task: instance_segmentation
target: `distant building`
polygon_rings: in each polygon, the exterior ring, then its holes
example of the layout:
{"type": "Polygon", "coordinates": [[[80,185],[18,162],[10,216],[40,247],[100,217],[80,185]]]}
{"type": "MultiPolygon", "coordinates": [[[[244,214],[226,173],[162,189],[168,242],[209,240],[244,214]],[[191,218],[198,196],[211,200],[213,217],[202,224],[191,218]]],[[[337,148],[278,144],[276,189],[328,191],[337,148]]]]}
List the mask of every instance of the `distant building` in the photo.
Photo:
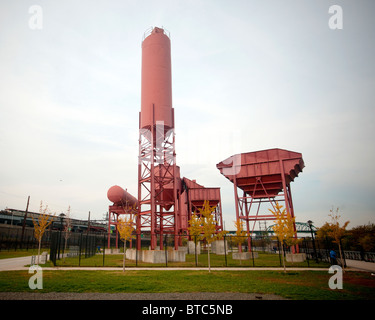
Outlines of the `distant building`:
{"type": "MultiPolygon", "coordinates": [[[[88,227],[90,232],[107,232],[107,225],[106,221],[90,220],[90,222],[87,220],[71,219],[72,232],[84,232],[88,230],[88,227]]],[[[22,227],[25,215],[25,211],[16,209],[10,209],[8,208],[0,211],[0,225],[9,225],[18,226],[22,227]]],[[[56,215],[52,224],[51,225],[52,230],[61,230],[63,227],[65,218],[58,215],[56,215]]],[[[27,217],[25,223],[25,227],[33,227],[33,223],[32,218],[37,219],[40,213],[32,212],[27,212],[27,217]]]]}

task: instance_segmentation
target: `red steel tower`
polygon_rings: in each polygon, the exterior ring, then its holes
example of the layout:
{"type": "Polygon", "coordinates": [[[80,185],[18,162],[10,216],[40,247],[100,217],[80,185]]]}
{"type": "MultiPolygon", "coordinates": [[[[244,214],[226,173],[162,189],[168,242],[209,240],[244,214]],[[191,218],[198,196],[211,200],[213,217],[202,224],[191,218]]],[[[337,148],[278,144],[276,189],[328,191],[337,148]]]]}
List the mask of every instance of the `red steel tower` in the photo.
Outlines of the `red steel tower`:
{"type": "MultiPolygon", "coordinates": [[[[139,118],[139,151],[138,174],[138,193],[137,238],[137,248],[140,249],[140,232],[147,231],[151,233],[151,250],[155,249],[157,245],[157,238],[162,239],[163,234],[175,234],[175,244],[176,250],[178,245],[177,236],[179,230],[178,221],[178,215],[179,169],[176,165],[174,121],[174,110],[172,106],[171,69],[171,59],[170,40],[164,29],[155,27],[142,42],[142,69],[141,110],[139,118]]],[[[159,240],[161,250],[163,247],[163,241],[159,240]]]]}

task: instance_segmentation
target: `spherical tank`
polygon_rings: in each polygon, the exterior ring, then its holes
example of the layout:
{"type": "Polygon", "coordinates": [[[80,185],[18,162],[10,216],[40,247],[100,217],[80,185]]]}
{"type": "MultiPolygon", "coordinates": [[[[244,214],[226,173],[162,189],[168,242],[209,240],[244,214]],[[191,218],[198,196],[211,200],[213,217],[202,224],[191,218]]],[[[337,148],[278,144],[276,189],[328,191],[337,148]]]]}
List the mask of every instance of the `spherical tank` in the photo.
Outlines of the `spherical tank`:
{"type": "Polygon", "coordinates": [[[114,185],[116,186],[113,186],[108,190],[107,195],[108,199],[115,204],[124,205],[129,204],[127,205],[132,206],[137,205],[137,199],[122,188],[120,186],[114,185]]]}
{"type": "Polygon", "coordinates": [[[165,34],[163,29],[155,27],[149,36],[145,38],[142,44],[142,78],[141,101],[141,128],[150,128],[153,123],[152,111],[154,105],[155,115],[155,121],[164,121],[164,125],[166,130],[173,127],[172,104],[171,68],[171,60],[170,41],[169,37],[165,34]]]}

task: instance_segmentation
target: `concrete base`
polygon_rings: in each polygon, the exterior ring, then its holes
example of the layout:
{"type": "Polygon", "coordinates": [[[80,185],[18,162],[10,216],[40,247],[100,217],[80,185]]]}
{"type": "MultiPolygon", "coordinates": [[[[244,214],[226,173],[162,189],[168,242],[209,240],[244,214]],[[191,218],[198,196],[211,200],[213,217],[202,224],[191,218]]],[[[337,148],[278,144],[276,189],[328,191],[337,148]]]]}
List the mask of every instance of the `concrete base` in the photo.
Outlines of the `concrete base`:
{"type": "Polygon", "coordinates": [[[143,254],[142,261],[148,263],[165,263],[166,260],[165,255],[166,254],[164,250],[143,250],[143,254]]]}
{"type": "Polygon", "coordinates": [[[186,251],[184,250],[168,250],[168,261],[173,262],[185,262],[186,260],[186,251]]]}
{"type": "Polygon", "coordinates": [[[219,255],[225,255],[225,250],[226,248],[226,253],[228,253],[228,244],[226,240],[224,246],[224,240],[217,240],[212,242],[211,247],[212,253],[219,255]]]}
{"type": "Polygon", "coordinates": [[[289,262],[304,262],[306,259],[306,254],[304,253],[297,253],[293,254],[287,253],[286,256],[286,261],[289,262]]]}
{"type": "Polygon", "coordinates": [[[105,248],[104,251],[105,254],[121,254],[120,249],[118,248],[109,248],[111,249],[105,248]]]}
{"type": "Polygon", "coordinates": [[[197,251],[196,254],[200,254],[201,253],[201,249],[200,242],[197,242],[196,246],[194,241],[188,241],[188,253],[191,254],[195,254],[195,247],[197,251]]]}
{"type": "Polygon", "coordinates": [[[186,246],[181,246],[183,247],[178,247],[178,251],[182,251],[183,252],[188,253],[188,247],[186,246]]]}
{"type": "MultiPolygon", "coordinates": [[[[126,252],[126,259],[131,260],[136,260],[137,258],[137,250],[135,249],[127,249],[126,252]]],[[[142,251],[139,251],[138,254],[138,260],[142,260],[141,257],[141,255],[142,251]]]]}
{"type": "Polygon", "coordinates": [[[235,260],[249,260],[253,258],[253,257],[255,258],[253,259],[258,258],[258,252],[241,252],[243,253],[236,252],[238,253],[233,252],[232,255],[232,259],[235,260]]]}
{"type": "Polygon", "coordinates": [[[186,252],[183,250],[173,250],[171,249],[166,251],[164,250],[139,250],[137,258],[137,249],[126,249],[126,259],[131,260],[136,260],[138,257],[138,261],[149,263],[166,263],[166,254],[167,256],[167,262],[186,262],[186,252]]]}

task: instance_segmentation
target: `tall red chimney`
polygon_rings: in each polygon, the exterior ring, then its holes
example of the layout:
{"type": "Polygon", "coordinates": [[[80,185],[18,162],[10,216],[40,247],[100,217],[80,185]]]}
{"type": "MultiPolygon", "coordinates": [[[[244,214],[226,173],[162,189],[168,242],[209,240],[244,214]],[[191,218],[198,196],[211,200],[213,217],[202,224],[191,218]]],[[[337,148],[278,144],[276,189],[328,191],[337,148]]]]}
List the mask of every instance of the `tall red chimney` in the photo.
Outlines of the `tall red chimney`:
{"type": "Polygon", "coordinates": [[[177,183],[179,179],[175,158],[174,112],[172,106],[171,65],[170,40],[164,29],[155,27],[145,39],[142,44],[142,81],[141,110],[139,120],[139,151],[138,174],[138,204],[137,227],[138,238],[137,245],[140,250],[141,243],[139,234],[144,231],[149,231],[151,235],[151,249],[154,250],[157,245],[157,236],[159,235],[160,250],[163,248],[163,234],[175,234],[175,248],[178,248],[177,235],[179,231],[177,183]]]}

